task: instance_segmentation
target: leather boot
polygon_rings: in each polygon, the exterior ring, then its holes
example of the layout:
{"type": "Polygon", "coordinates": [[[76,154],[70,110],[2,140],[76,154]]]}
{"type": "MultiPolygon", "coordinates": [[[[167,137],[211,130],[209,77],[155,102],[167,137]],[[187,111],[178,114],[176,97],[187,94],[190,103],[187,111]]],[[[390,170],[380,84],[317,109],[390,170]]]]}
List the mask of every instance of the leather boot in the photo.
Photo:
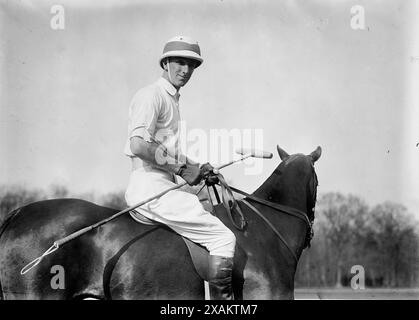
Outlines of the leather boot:
{"type": "Polygon", "coordinates": [[[230,258],[221,256],[209,255],[209,284],[210,300],[233,300],[232,280],[233,258],[230,258]]]}

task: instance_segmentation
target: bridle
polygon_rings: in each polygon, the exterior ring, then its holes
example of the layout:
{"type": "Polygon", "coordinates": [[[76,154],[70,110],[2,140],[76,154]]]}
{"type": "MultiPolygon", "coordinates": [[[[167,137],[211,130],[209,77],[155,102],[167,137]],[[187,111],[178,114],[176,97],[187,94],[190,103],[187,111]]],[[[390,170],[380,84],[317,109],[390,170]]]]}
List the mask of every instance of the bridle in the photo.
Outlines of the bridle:
{"type": "MultiPolygon", "coordinates": [[[[307,230],[304,248],[309,247],[314,234],[313,230],[314,214],[314,210],[316,201],[318,180],[314,168],[313,162],[311,162],[312,177],[309,181],[313,184],[308,184],[307,194],[312,194],[310,201],[308,210],[312,212],[307,212],[288,206],[279,204],[247,193],[239,189],[227,185],[224,178],[221,174],[218,174],[219,180],[219,184],[221,187],[223,198],[222,202],[227,211],[227,214],[234,227],[240,231],[243,231],[247,225],[247,222],[239,206],[231,193],[234,192],[240,194],[247,198],[237,201],[244,204],[263,220],[286,247],[292,256],[296,264],[299,262],[296,254],[292,249],[282,234],[278,230],[258,209],[253,206],[250,202],[255,202],[263,205],[285,214],[295,217],[303,221],[307,225],[307,230]],[[236,223],[233,214],[235,211],[239,217],[239,224],[236,223]]],[[[217,190],[213,185],[213,190],[218,202],[220,202],[217,190]]],[[[211,206],[212,204],[211,195],[210,198],[211,206]]]]}

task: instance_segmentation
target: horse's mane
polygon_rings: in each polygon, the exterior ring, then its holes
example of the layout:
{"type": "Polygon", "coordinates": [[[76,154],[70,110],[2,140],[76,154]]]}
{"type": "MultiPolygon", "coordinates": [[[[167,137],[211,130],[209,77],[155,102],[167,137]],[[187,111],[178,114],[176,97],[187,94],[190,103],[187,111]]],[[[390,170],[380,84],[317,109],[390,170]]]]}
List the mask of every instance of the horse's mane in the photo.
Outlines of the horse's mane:
{"type": "Polygon", "coordinates": [[[315,218],[315,207],[317,200],[317,193],[318,179],[313,165],[312,172],[313,172],[311,190],[310,189],[310,185],[308,185],[307,196],[307,214],[310,221],[313,222],[315,218]]]}
{"type": "Polygon", "coordinates": [[[317,175],[314,168],[314,165],[312,165],[312,169],[313,175],[311,181],[312,179],[312,186],[311,184],[312,189],[310,191],[310,185],[307,186],[309,190],[307,190],[307,215],[311,224],[311,228],[307,231],[306,240],[304,248],[309,247],[310,247],[312,238],[314,237],[313,225],[315,217],[315,207],[317,200],[317,192],[318,180],[317,175]]]}

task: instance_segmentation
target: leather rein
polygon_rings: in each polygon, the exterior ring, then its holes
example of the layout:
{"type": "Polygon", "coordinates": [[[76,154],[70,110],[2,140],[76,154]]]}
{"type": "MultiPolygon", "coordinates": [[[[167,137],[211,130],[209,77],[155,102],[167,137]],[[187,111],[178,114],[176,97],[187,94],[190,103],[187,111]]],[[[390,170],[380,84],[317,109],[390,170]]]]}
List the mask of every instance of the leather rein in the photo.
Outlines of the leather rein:
{"type": "MultiPolygon", "coordinates": [[[[248,200],[258,203],[278,211],[295,217],[305,222],[308,229],[307,236],[308,234],[308,244],[313,235],[313,222],[309,220],[308,214],[295,208],[279,204],[254,196],[234,187],[228,186],[224,178],[221,174],[217,174],[222,193],[222,203],[226,210],[229,218],[234,227],[240,231],[243,231],[247,224],[247,222],[236,200],[234,199],[233,192],[240,194],[246,197],[245,199],[238,200],[243,203],[263,220],[278,237],[288,250],[297,264],[299,262],[295,252],[291,248],[287,241],[274,225],[256,208],[251,204],[250,204],[248,200]],[[236,223],[233,217],[233,212],[235,212],[240,216],[239,224],[236,223]]],[[[219,204],[221,202],[217,190],[214,185],[212,185],[215,196],[219,204]]],[[[213,206],[211,197],[209,194],[211,205],[213,206]]],[[[208,192],[209,193],[209,189],[207,184],[208,192]]]]}

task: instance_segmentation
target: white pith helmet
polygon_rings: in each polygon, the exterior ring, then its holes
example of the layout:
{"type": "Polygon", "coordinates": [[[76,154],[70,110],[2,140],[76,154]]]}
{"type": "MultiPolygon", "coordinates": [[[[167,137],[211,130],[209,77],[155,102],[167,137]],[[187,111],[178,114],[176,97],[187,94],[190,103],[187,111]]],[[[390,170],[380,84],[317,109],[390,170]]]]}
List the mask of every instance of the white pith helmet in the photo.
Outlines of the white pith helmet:
{"type": "Polygon", "coordinates": [[[201,54],[199,45],[197,41],[195,41],[189,37],[185,36],[176,36],[167,41],[164,47],[162,55],[159,61],[160,66],[163,68],[163,59],[170,57],[182,57],[192,59],[197,62],[195,68],[199,67],[203,61],[201,54]]]}

